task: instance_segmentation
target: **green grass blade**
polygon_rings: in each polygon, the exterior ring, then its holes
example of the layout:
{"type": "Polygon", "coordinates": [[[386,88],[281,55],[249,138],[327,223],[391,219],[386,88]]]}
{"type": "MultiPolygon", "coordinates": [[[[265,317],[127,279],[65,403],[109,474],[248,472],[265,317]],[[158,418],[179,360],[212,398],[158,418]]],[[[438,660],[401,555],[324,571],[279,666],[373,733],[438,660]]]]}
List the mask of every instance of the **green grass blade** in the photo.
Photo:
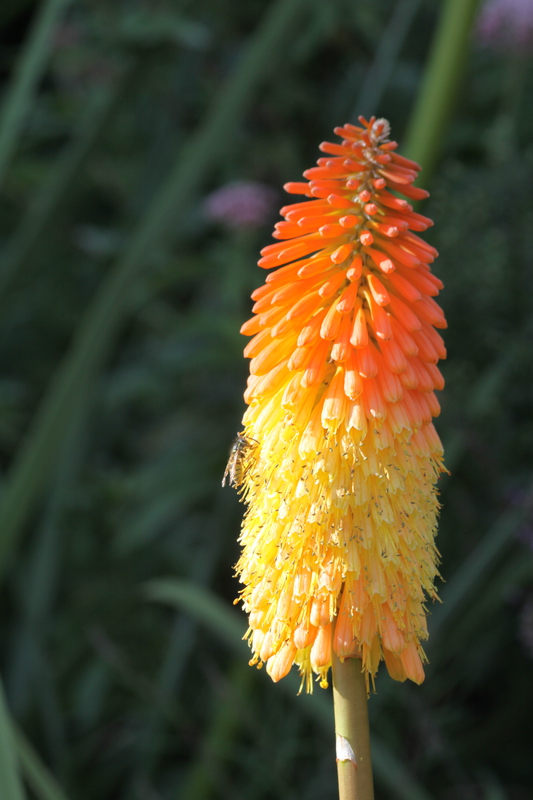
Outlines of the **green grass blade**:
{"type": "MultiPolygon", "coordinates": [[[[166,704],[168,697],[179,697],[183,689],[185,671],[197,637],[197,621],[193,615],[184,615],[178,605],[171,634],[168,639],[167,648],[155,678],[157,696],[166,704]]],[[[132,776],[133,781],[144,780],[157,769],[164,747],[164,730],[166,721],[159,705],[153,704],[138,743],[138,756],[136,760],[136,768],[132,776]]],[[[191,579],[196,587],[208,585],[215,571],[224,547],[223,537],[219,535],[215,538],[199,553],[191,579]]],[[[231,498],[222,492],[213,506],[211,515],[213,527],[217,524],[224,528],[229,524],[229,514],[231,507],[231,498]]]]}
{"type": "Polygon", "coordinates": [[[356,100],[352,121],[356,122],[359,115],[370,116],[379,114],[379,108],[383,95],[392,76],[399,55],[407,37],[411,25],[422,0],[397,0],[394,10],[387,25],[380,39],[373,61],[368,70],[356,100]]]}
{"type": "MultiPolygon", "coordinates": [[[[464,405],[464,414],[469,422],[477,420],[491,409],[498,394],[506,385],[511,371],[521,358],[527,358],[529,353],[531,332],[533,325],[529,319],[521,332],[515,333],[508,346],[503,349],[501,355],[479,378],[470,394],[469,402],[464,405]]],[[[444,446],[447,467],[453,471],[465,453],[467,448],[465,432],[461,430],[456,430],[444,440],[444,446]]]]}
{"type": "Polygon", "coordinates": [[[180,800],[207,800],[215,793],[224,764],[233,755],[232,751],[236,744],[235,740],[239,729],[241,715],[245,713],[254,674],[245,661],[237,661],[233,666],[223,692],[212,710],[213,714],[209,728],[203,737],[199,754],[190,767],[180,792],[180,800]]]}
{"type": "Polygon", "coordinates": [[[173,224],[185,212],[189,198],[200,186],[224,152],[241,117],[255,90],[274,64],[290,28],[305,5],[305,0],[279,0],[270,8],[255,34],[251,38],[247,51],[217,96],[204,122],[183,148],[172,171],[142,221],[123,256],[108,275],[77,329],[70,349],[55,375],[7,480],[0,515],[0,576],[5,573],[23,525],[27,518],[39,493],[43,488],[64,436],[65,422],[72,413],[73,400],[80,386],[98,370],[129,310],[132,286],[153,251],[170,232],[173,224]]]}
{"type": "Polygon", "coordinates": [[[124,69],[122,76],[109,88],[94,95],[89,102],[71,141],[50,170],[49,175],[30,203],[16,230],[8,242],[0,258],[0,308],[8,291],[15,280],[20,280],[23,272],[30,264],[30,258],[48,230],[56,213],[69,196],[69,191],[77,179],[111,117],[119,100],[131,85],[131,77],[138,73],[131,65],[124,69]]]}
{"type": "Polygon", "coordinates": [[[485,579],[477,584],[472,597],[467,593],[464,601],[456,606],[454,614],[446,619],[441,627],[437,629],[438,636],[429,642],[428,651],[436,664],[443,656],[448,657],[453,653],[459,652],[484,634],[507,603],[509,598],[517,588],[531,585],[533,577],[533,560],[524,557],[523,546],[519,545],[513,548],[509,554],[503,553],[496,559],[491,570],[485,574],[485,579]]]}
{"type": "Polygon", "coordinates": [[[53,600],[57,585],[61,561],[58,556],[62,551],[61,523],[78,475],[78,470],[84,451],[87,412],[91,405],[92,392],[86,387],[76,405],[76,413],[71,417],[65,441],[60,453],[58,464],[42,516],[41,523],[35,533],[25,572],[26,578],[21,593],[22,605],[17,632],[8,656],[6,670],[6,684],[13,713],[18,719],[27,709],[27,705],[37,693],[50,693],[39,663],[42,659],[43,632],[49,623],[53,600]]]}
{"type": "Polygon", "coordinates": [[[478,587],[479,582],[494,566],[504,553],[518,527],[527,515],[529,503],[525,502],[521,508],[512,508],[504,512],[494,523],[478,545],[449,582],[441,593],[442,605],[435,609],[432,615],[430,625],[430,634],[433,636],[458,613],[471,592],[478,587]]]}
{"type": "Polygon", "coordinates": [[[205,588],[187,581],[174,578],[162,578],[146,583],[146,595],[150,600],[165,603],[192,615],[197,621],[203,623],[217,633],[230,646],[235,650],[237,655],[249,655],[249,649],[243,639],[247,626],[246,618],[236,611],[232,611],[215,595],[205,588]]]}
{"type": "Polygon", "coordinates": [[[432,47],[429,62],[426,68],[417,103],[412,114],[405,139],[405,155],[416,161],[423,167],[425,182],[428,182],[438,157],[446,129],[462,80],[469,48],[469,39],[479,0],[446,0],[432,47]]]}
{"type": "Polygon", "coordinates": [[[14,746],[10,717],[5,701],[3,688],[0,683],[0,797],[4,800],[25,800],[25,794],[20,775],[19,766],[16,750],[14,746]]]}
{"type": "Polygon", "coordinates": [[[390,792],[391,797],[401,800],[432,800],[432,796],[415,780],[403,763],[393,752],[383,740],[376,740],[376,736],[372,733],[372,758],[376,779],[379,784],[390,792]],[[379,764],[379,771],[375,768],[379,764]]]}
{"type": "Polygon", "coordinates": [[[3,182],[5,173],[17,144],[23,121],[44,68],[52,45],[53,32],[60,15],[70,0],[45,0],[40,7],[27,40],[15,67],[14,74],[7,92],[0,117],[0,186],[3,182]]]}
{"type": "Polygon", "coordinates": [[[39,756],[23,732],[14,725],[12,733],[20,764],[26,780],[33,792],[37,800],[68,800],[67,796],[57,782],[46,766],[42,762],[39,756]]]}

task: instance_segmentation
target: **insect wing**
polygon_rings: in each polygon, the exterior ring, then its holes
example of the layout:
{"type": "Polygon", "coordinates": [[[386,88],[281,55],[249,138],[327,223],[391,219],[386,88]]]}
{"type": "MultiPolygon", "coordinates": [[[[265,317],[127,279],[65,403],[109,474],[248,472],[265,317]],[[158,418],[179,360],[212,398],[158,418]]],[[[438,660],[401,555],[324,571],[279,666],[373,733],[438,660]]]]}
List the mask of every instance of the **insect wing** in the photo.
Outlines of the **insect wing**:
{"type": "Polygon", "coordinates": [[[222,480],[222,486],[224,487],[227,479],[230,486],[234,484],[235,470],[235,464],[237,453],[235,449],[235,445],[233,445],[230,451],[230,453],[226,467],[224,473],[222,480]]]}
{"type": "Polygon", "coordinates": [[[244,462],[250,449],[253,445],[254,440],[249,440],[241,433],[236,438],[231,447],[228,462],[226,466],[221,485],[224,486],[227,478],[230,486],[238,487],[242,484],[244,476],[244,462]]]}

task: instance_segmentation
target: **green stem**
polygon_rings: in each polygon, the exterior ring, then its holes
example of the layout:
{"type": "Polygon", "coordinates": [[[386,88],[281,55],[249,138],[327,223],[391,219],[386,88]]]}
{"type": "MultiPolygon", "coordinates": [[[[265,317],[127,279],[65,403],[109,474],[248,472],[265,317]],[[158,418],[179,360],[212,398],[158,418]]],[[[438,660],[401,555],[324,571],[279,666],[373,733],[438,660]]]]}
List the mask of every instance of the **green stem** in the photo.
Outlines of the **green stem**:
{"type": "Polygon", "coordinates": [[[360,659],[348,658],[342,661],[334,653],[332,666],[337,762],[340,800],[374,800],[372,770],[366,682],[360,659]]]}
{"type": "Polygon", "coordinates": [[[446,0],[432,47],[431,53],[415,108],[412,114],[406,136],[405,155],[418,162],[425,170],[424,177],[426,183],[433,170],[439,155],[443,139],[462,80],[469,48],[469,39],[479,0],[446,0]]]}

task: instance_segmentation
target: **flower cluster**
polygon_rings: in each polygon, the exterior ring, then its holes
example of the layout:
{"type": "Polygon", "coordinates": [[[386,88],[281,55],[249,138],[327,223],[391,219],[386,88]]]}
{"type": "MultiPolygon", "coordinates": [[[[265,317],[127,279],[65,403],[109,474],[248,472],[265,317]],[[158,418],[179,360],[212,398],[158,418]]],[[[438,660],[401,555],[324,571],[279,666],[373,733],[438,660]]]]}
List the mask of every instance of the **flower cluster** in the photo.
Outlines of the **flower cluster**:
{"type": "Polygon", "coordinates": [[[373,678],[383,657],[393,679],[422,682],[425,656],[419,642],[427,637],[425,598],[434,597],[437,553],[434,543],[438,506],[434,483],[443,469],[441,444],[431,420],[440,410],[434,390],[444,386],[436,363],[446,355],[442,339],[435,329],[447,327],[443,313],[433,298],[443,285],[429,270],[437,251],[415,234],[433,224],[394,192],[416,201],[428,194],[412,185],[420,167],[395,152],[397,145],[388,139],[389,125],[384,119],[361,120],[361,127],[348,124],[334,131],[343,141],[319,145],[325,156],[303,174],[308,182],[286,184],[285,189],[308,199],[283,208],[274,235],[279,241],[264,248],[259,266],[275,269],[254,293],[254,317],[243,325],[242,333],[253,336],[244,353],[251,358],[243,436],[249,444],[241,489],[248,505],[240,540],[244,548],[236,569],[244,587],[241,598],[249,617],[249,636],[254,663],[263,664],[274,681],[281,679],[297,663],[309,692],[313,671],[325,687],[333,649],[340,658],[360,657],[368,678],[373,678]]]}

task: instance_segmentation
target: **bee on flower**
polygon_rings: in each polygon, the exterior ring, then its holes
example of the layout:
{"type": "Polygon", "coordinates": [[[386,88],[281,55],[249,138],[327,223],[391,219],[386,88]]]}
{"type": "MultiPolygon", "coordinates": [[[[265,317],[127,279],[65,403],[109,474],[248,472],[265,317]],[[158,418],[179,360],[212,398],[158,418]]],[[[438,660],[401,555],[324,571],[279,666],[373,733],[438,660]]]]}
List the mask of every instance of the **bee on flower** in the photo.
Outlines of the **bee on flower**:
{"type": "Polygon", "coordinates": [[[246,471],[250,463],[250,459],[257,442],[249,439],[241,432],[237,436],[231,446],[228,460],[222,480],[222,486],[224,487],[227,479],[229,485],[239,489],[243,484],[246,471]]]}
{"type": "MultiPolygon", "coordinates": [[[[273,681],[282,679],[296,663],[310,692],[313,672],[325,687],[333,650],[339,658],[360,657],[368,682],[373,680],[382,658],[393,679],[420,682],[424,679],[422,642],[427,636],[425,600],[435,597],[438,553],[434,541],[439,504],[435,484],[444,467],[442,446],[431,420],[441,411],[434,391],[444,387],[437,362],[447,354],[438,329],[447,325],[435,298],[443,284],[430,270],[437,251],[417,235],[433,222],[415,211],[409,201],[427,197],[425,190],[412,186],[420,167],[397,153],[385,119],[361,120],[361,127],[347,124],[334,130],[341,142],[320,144],[324,157],[303,175],[308,181],[285,184],[286,191],[306,199],[280,209],[284,220],[277,223],[274,236],[279,241],[264,248],[259,266],[273,270],[252,296],[254,316],[242,326],[242,334],[253,336],[244,352],[251,360],[241,441],[260,444],[239,475],[247,507],[240,538],[243,550],[236,570],[244,586],[240,597],[249,616],[248,635],[255,665],[264,663],[273,681]]],[[[232,483],[231,457],[227,473],[232,483]]]]}

